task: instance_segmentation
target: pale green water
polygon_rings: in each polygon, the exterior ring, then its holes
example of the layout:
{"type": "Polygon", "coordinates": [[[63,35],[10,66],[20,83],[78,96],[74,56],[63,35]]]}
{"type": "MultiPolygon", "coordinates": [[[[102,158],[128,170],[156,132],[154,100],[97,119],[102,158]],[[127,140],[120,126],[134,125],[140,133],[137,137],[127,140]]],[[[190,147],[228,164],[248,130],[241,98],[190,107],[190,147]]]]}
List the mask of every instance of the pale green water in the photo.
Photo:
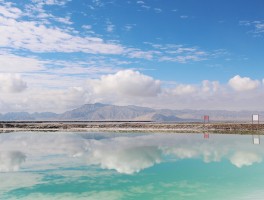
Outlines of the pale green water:
{"type": "Polygon", "coordinates": [[[262,144],[254,145],[252,141],[253,136],[249,135],[244,136],[238,135],[210,135],[209,139],[204,139],[204,134],[133,134],[89,133],[5,133],[0,135],[0,200],[21,199],[25,200],[34,199],[86,199],[112,200],[125,199],[153,199],[200,200],[225,199],[229,200],[263,199],[264,193],[264,165],[262,161],[264,153],[262,144]]]}

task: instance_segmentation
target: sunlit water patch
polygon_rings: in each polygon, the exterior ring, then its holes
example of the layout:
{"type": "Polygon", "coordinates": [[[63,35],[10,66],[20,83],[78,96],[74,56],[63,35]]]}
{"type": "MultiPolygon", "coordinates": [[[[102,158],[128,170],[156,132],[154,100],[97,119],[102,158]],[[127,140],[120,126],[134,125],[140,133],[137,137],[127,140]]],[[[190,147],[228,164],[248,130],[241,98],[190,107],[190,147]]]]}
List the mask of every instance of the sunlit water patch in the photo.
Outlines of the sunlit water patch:
{"type": "Polygon", "coordinates": [[[151,134],[135,133],[131,134],[111,133],[43,133],[22,132],[18,133],[0,133],[0,199],[14,200],[19,199],[27,200],[32,199],[89,199],[105,199],[109,200],[128,199],[197,199],[217,199],[230,199],[234,200],[257,199],[262,199],[264,194],[263,155],[264,157],[263,145],[259,136],[243,135],[191,134],[151,134]]]}

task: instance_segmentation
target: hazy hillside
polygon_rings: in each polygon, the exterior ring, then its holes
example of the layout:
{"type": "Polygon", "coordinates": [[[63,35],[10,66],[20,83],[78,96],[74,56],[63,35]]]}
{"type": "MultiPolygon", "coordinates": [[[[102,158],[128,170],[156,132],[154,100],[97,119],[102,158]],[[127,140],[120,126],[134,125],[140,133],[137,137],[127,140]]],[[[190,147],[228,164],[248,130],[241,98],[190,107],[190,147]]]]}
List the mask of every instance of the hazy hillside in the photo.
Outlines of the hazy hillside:
{"type": "Polygon", "coordinates": [[[133,120],[133,119],[151,112],[155,112],[155,110],[148,108],[133,106],[118,106],[103,104],[97,103],[95,104],[87,104],[80,107],[71,111],[68,111],[59,116],[59,119],[64,120],[74,119],[79,120],[133,120]]]}
{"type": "Polygon", "coordinates": [[[56,120],[59,115],[60,114],[52,113],[53,112],[33,113],[32,114],[25,112],[11,112],[4,114],[0,114],[0,120],[5,121],[15,121],[32,120],[56,120]]]}
{"type": "Polygon", "coordinates": [[[158,122],[167,121],[175,121],[179,122],[192,121],[202,121],[203,115],[209,115],[211,121],[251,121],[252,114],[260,114],[260,121],[263,115],[264,117],[264,112],[248,111],[234,111],[212,110],[180,110],[158,109],[154,109],[143,107],[128,105],[130,106],[119,106],[97,103],[95,104],[86,104],[78,108],[59,114],[54,113],[50,112],[36,113],[18,112],[12,112],[4,114],[0,114],[0,120],[4,121],[27,120],[79,120],[86,121],[84,120],[93,121],[116,120],[137,120],[160,121],[158,122]]]}

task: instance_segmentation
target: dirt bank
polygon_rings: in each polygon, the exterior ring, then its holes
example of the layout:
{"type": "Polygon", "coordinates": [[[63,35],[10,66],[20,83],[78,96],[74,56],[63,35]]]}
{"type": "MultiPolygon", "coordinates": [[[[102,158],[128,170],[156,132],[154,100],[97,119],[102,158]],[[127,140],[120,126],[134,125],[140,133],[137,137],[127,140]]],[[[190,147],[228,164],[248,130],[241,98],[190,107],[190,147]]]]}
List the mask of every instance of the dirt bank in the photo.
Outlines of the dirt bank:
{"type": "Polygon", "coordinates": [[[0,132],[17,131],[80,131],[143,131],[160,132],[164,131],[169,132],[201,132],[208,131],[206,132],[233,133],[246,133],[257,132],[264,135],[264,124],[238,123],[211,123],[207,124],[199,123],[165,123],[143,122],[0,122],[0,132]]]}

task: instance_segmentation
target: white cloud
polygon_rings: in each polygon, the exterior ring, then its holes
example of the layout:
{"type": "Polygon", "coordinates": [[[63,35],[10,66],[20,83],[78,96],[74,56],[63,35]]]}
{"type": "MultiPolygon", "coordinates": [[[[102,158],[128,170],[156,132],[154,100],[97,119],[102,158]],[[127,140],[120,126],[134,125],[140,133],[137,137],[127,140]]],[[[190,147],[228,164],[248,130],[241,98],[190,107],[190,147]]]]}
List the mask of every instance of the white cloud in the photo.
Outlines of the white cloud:
{"type": "Polygon", "coordinates": [[[22,56],[18,56],[13,54],[3,53],[0,52],[0,73],[13,73],[38,72],[42,70],[44,70],[44,66],[45,62],[37,59],[38,58],[33,58],[22,56]]]}
{"type": "Polygon", "coordinates": [[[103,7],[105,4],[100,0],[92,0],[92,1],[94,5],[94,6],[99,7],[103,7]]]}
{"type": "Polygon", "coordinates": [[[107,18],[106,25],[106,31],[110,33],[114,32],[115,28],[115,25],[108,19],[107,18]]]}
{"type": "Polygon", "coordinates": [[[205,79],[202,83],[202,89],[205,93],[206,92],[210,91],[210,81],[206,80],[205,79]]]}
{"type": "Polygon", "coordinates": [[[22,79],[20,75],[16,74],[12,74],[0,73],[0,91],[5,92],[20,92],[26,89],[27,87],[27,83],[22,79]]]}
{"type": "Polygon", "coordinates": [[[115,25],[111,24],[107,24],[106,31],[111,33],[112,32],[114,31],[115,27],[115,25]]]}
{"type": "MultiPolygon", "coordinates": [[[[16,13],[16,16],[11,17],[7,17],[8,14],[0,16],[0,34],[1,36],[0,45],[7,48],[12,47],[13,49],[24,50],[40,53],[53,52],[53,53],[60,52],[70,53],[75,52],[81,52],[95,54],[117,54],[126,56],[130,58],[141,58],[149,60],[156,58],[160,61],[167,61],[185,63],[192,61],[200,61],[206,59],[206,53],[197,49],[194,49],[181,46],[178,50],[177,55],[171,55],[171,53],[163,55],[161,52],[152,50],[146,51],[134,48],[127,48],[116,42],[111,41],[108,42],[99,37],[91,36],[96,34],[91,30],[91,25],[84,25],[83,28],[89,30],[85,32],[86,36],[81,35],[78,31],[71,27],[72,22],[69,16],[63,17],[55,16],[45,10],[45,5],[64,5],[69,1],[59,1],[51,0],[47,1],[41,0],[34,0],[32,4],[25,5],[25,10],[20,10],[22,14],[20,15],[18,11],[12,11],[17,9],[12,4],[8,5],[3,5],[3,10],[9,13],[16,13]],[[52,24],[54,21],[66,24],[63,28],[52,24]],[[28,21],[24,20],[24,16],[28,17],[33,20],[28,21]]],[[[113,32],[115,27],[108,19],[106,26],[106,31],[113,32]]],[[[135,25],[133,24],[129,24],[124,27],[128,32],[135,25]]],[[[97,5],[101,5],[102,1],[96,0],[92,2],[97,5]]],[[[161,9],[156,8],[156,12],[161,12],[161,9]]]]}
{"type": "Polygon", "coordinates": [[[14,7],[12,7],[10,3],[6,3],[5,6],[0,6],[0,17],[1,15],[7,18],[11,18],[15,19],[21,17],[22,13],[23,12],[19,9],[14,7]]]}
{"type": "MultiPolygon", "coordinates": [[[[210,109],[241,110],[241,107],[248,110],[252,110],[256,109],[260,110],[264,109],[262,101],[264,94],[261,90],[252,90],[250,94],[242,92],[237,93],[226,84],[221,84],[217,81],[211,81],[205,80],[198,84],[166,83],[132,70],[123,70],[117,67],[118,60],[109,60],[106,62],[103,57],[99,57],[85,61],[62,61],[50,60],[42,61],[35,58],[24,58],[19,56],[0,54],[0,64],[1,83],[0,90],[6,94],[0,96],[1,112],[16,111],[46,111],[61,112],[78,107],[83,104],[99,102],[120,105],[137,105],[156,108],[183,109],[210,109]],[[9,71],[15,72],[13,74],[5,73],[9,71]],[[99,64],[102,68],[97,68],[99,64]],[[22,75],[15,75],[17,73],[22,75]]],[[[127,64],[120,61],[120,65],[127,64]]]]}
{"type": "Polygon", "coordinates": [[[93,90],[96,94],[103,94],[101,95],[107,94],[125,96],[139,96],[143,97],[152,96],[156,96],[161,90],[160,85],[160,81],[156,80],[155,80],[151,77],[142,74],[136,71],[128,70],[122,70],[124,71],[120,71],[115,74],[107,75],[102,76],[101,79],[97,80],[90,80],[88,83],[89,85],[93,90]]]}
{"type": "Polygon", "coordinates": [[[256,32],[259,33],[264,33],[264,22],[259,22],[261,23],[256,24],[255,28],[256,26],[256,32]]]}
{"type": "Polygon", "coordinates": [[[71,25],[69,24],[73,24],[73,23],[70,18],[71,17],[63,17],[65,18],[59,17],[54,17],[54,20],[61,23],[71,25]]]}
{"type": "Polygon", "coordinates": [[[178,54],[186,52],[195,52],[199,51],[195,48],[193,47],[189,48],[191,47],[183,47],[179,46],[174,52],[172,50],[171,53],[178,53],[178,54]]]}
{"type": "MultiPolygon", "coordinates": [[[[92,66],[90,67],[86,67],[79,63],[74,64],[76,63],[65,62],[65,63],[66,64],[59,68],[56,68],[48,70],[46,71],[62,75],[80,75],[80,74],[86,77],[91,77],[100,75],[105,74],[113,73],[121,70],[117,67],[115,68],[109,67],[103,67],[103,66],[100,68],[92,66]]],[[[64,62],[60,63],[63,64],[64,62]]]]}
{"type": "Polygon", "coordinates": [[[180,18],[185,19],[186,19],[190,16],[185,15],[181,15],[180,18]]]}
{"type": "Polygon", "coordinates": [[[180,147],[176,148],[169,148],[163,149],[163,152],[167,155],[172,155],[176,156],[177,159],[183,159],[198,158],[200,153],[200,152],[195,149],[184,147],[180,147]]]}
{"type": "Polygon", "coordinates": [[[16,79],[7,78],[2,78],[5,80],[0,88],[3,91],[8,92],[26,90],[22,93],[16,93],[16,96],[11,93],[6,93],[0,96],[0,101],[3,106],[1,112],[20,111],[34,112],[35,111],[39,112],[43,111],[62,112],[75,108],[86,103],[90,103],[101,102],[118,104],[117,102],[124,104],[140,101],[138,100],[144,101],[148,98],[155,98],[161,91],[161,82],[138,72],[130,70],[119,71],[114,74],[105,75],[101,75],[107,73],[114,73],[117,69],[107,68],[103,68],[99,70],[97,68],[73,67],[67,66],[60,69],[50,69],[43,73],[26,74],[22,76],[26,78],[27,82],[21,81],[21,77],[16,79]],[[72,76],[73,72],[69,69],[75,69],[76,74],[82,74],[82,76],[72,76]],[[100,75],[101,78],[92,79],[92,77],[97,77],[100,75]],[[60,72],[61,76],[55,75],[60,72]],[[27,89],[24,87],[28,85],[27,89]]]}
{"type": "Polygon", "coordinates": [[[32,0],[33,3],[36,3],[42,5],[57,5],[61,6],[66,4],[68,2],[72,0],[32,0]]]}
{"type": "Polygon", "coordinates": [[[90,25],[84,25],[81,27],[88,30],[92,29],[92,26],[90,25]]]}
{"type": "Polygon", "coordinates": [[[18,171],[22,163],[25,162],[26,156],[22,152],[18,151],[9,151],[7,152],[0,152],[0,172],[18,171]]]}
{"type": "Polygon", "coordinates": [[[203,51],[196,47],[186,47],[182,45],[170,44],[162,45],[158,44],[154,44],[150,43],[151,46],[161,51],[160,55],[158,58],[159,61],[166,61],[182,63],[195,62],[206,60],[210,57],[210,53],[203,51]]]}
{"type": "Polygon", "coordinates": [[[128,24],[124,26],[124,29],[127,31],[131,31],[136,25],[137,24],[128,24]]]}
{"type": "Polygon", "coordinates": [[[256,89],[260,84],[261,83],[257,80],[253,80],[248,77],[241,77],[238,75],[235,76],[229,80],[228,84],[235,90],[238,91],[247,91],[256,89]]]}
{"type": "Polygon", "coordinates": [[[196,91],[196,87],[192,85],[188,85],[180,84],[181,85],[177,85],[176,88],[175,88],[171,90],[172,94],[177,95],[185,95],[193,93],[196,91]]]}
{"type": "Polygon", "coordinates": [[[220,85],[218,81],[211,81],[206,80],[202,81],[202,91],[207,93],[210,92],[214,92],[218,91],[218,90],[220,87],[220,85]]]}
{"type": "Polygon", "coordinates": [[[106,143],[99,144],[99,146],[92,149],[91,155],[88,158],[88,163],[96,165],[98,164],[104,169],[113,169],[120,173],[131,174],[141,171],[143,169],[148,168],[152,166],[157,163],[161,162],[161,151],[157,147],[147,146],[129,145],[125,139],[124,141],[125,145],[118,142],[113,149],[113,143],[108,144],[106,143]]]}
{"type": "Polygon", "coordinates": [[[81,87],[70,87],[66,89],[47,89],[40,92],[38,92],[38,89],[33,89],[25,93],[18,103],[17,101],[16,106],[20,105],[20,110],[29,111],[35,111],[37,110],[42,111],[63,112],[70,109],[73,109],[79,106],[84,104],[90,100],[89,97],[89,93],[86,91],[81,87]]]}
{"type": "Polygon", "coordinates": [[[158,8],[154,8],[154,11],[157,13],[161,13],[162,11],[162,9],[158,8]]]}
{"type": "Polygon", "coordinates": [[[230,158],[230,162],[236,166],[236,167],[240,168],[244,166],[249,166],[255,163],[259,163],[262,162],[262,156],[259,155],[255,153],[250,152],[246,152],[242,151],[241,152],[237,152],[230,158]]]}
{"type": "Polygon", "coordinates": [[[250,33],[254,34],[255,36],[259,36],[263,34],[264,32],[264,20],[257,20],[253,21],[240,21],[239,24],[243,26],[251,27],[250,33]]]}
{"type": "Polygon", "coordinates": [[[138,49],[131,49],[131,48],[127,50],[127,53],[128,57],[133,58],[141,58],[149,60],[152,60],[154,55],[154,54],[158,54],[160,52],[154,51],[142,51],[138,49]]]}
{"type": "Polygon", "coordinates": [[[38,21],[38,24],[46,24],[51,25],[51,22],[55,21],[56,22],[62,23],[68,25],[74,24],[73,23],[69,16],[62,16],[64,17],[55,16],[48,11],[47,11],[46,7],[49,6],[63,6],[68,2],[71,0],[31,0],[33,1],[29,4],[25,4],[25,9],[23,12],[23,16],[25,16],[31,18],[33,22],[34,20],[38,21]]]}
{"type": "Polygon", "coordinates": [[[1,36],[0,45],[7,48],[11,47],[14,49],[22,49],[29,50],[33,52],[82,52],[96,54],[122,54],[125,49],[121,45],[103,41],[101,38],[88,36],[80,36],[75,30],[70,27],[65,27],[61,28],[50,24],[50,20],[54,20],[68,25],[72,24],[69,17],[57,17],[47,13],[43,8],[43,4],[50,5],[64,5],[66,1],[56,1],[52,0],[48,1],[38,1],[34,1],[37,5],[29,5],[26,7],[29,11],[25,11],[24,15],[27,15],[32,18],[34,17],[34,20],[28,21],[23,20],[21,12],[22,11],[10,4],[0,6],[0,11],[2,10],[3,15],[0,15],[0,34],[1,36]],[[40,19],[44,19],[44,21],[39,20],[35,20],[36,18],[40,19]],[[33,15],[32,12],[36,12],[33,15]]]}
{"type": "Polygon", "coordinates": [[[141,8],[143,8],[149,10],[151,7],[150,6],[142,5],[141,4],[141,8]]]}
{"type": "Polygon", "coordinates": [[[169,61],[174,62],[185,63],[193,61],[200,61],[205,60],[207,59],[203,56],[195,55],[184,55],[180,56],[174,56],[176,57],[170,56],[162,56],[160,59],[160,61],[169,61]]]}

